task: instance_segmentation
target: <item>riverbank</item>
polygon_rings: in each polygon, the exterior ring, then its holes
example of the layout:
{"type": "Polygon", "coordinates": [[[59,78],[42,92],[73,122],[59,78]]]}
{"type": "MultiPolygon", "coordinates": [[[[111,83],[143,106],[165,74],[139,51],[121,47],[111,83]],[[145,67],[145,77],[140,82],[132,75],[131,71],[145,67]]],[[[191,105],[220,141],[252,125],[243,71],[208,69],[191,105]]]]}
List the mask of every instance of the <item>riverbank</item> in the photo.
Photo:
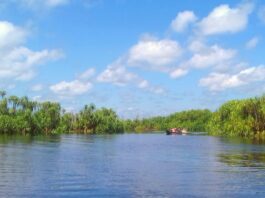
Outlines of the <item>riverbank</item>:
{"type": "Polygon", "coordinates": [[[59,103],[53,102],[41,102],[31,101],[28,97],[6,96],[5,91],[0,91],[1,98],[0,103],[0,134],[36,135],[67,134],[113,134],[124,133],[127,131],[132,131],[140,133],[147,131],[165,131],[169,128],[185,128],[189,131],[197,132],[206,131],[211,135],[223,136],[227,136],[231,137],[236,136],[254,138],[265,138],[265,96],[240,100],[234,100],[226,102],[218,109],[214,113],[207,109],[199,110],[192,110],[177,112],[167,116],[161,116],[139,119],[120,119],[114,110],[107,108],[96,108],[95,104],[85,105],[79,112],[75,113],[66,112],[59,103]]]}

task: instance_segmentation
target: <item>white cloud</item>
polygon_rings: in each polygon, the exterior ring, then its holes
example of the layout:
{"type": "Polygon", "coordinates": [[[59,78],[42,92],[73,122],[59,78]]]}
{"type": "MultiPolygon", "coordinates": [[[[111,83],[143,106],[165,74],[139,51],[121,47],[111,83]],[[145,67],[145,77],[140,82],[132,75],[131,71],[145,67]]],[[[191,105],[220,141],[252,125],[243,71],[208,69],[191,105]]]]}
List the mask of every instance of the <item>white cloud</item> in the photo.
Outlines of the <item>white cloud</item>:
{"type": "Polygon", "coordinates": [[[141,77],[134,73],[130,72],[123,66],[119,64],[119,59],[117,62],[113,64],[108,66],[102,73],[98,75],[97,80],[98,82],[105,83],[110,83],[115,85],[120,86],[132,85],[139,88],[156,94],[160,94],[164,93],[164,89],[158,86],[154,86],[150,84],[147,80],[141,78],[141,77]]]}
{"type": "Polygon", "coordinates": [[[191,58],[187,61],[182,63],[181,67],[186,69],[190,69],[194,68],[199,69],[204,69],[210,67],[215,71],[220,72],[237,72],[249,66],[246,62],[241,62],[237,63],[236,56],[238,52],[234,49],[224,48],[216,44],[214,45],[209,46],[199,40],[194,40],[189,44],[188,48],[192,54],[191,58]]]}
{"type": "Polygon", "coordinates": [[[45,63],[46,61],[58,59],[62,57],[62,52],[59,50],[49,50],[45,49],[40,51],[33,51],[22,45],[26,40],[28,35],[27,33],[28,31],[9,22],[5,21],[0,21],[0,78],[4,79],[21,80],[28,80],[34,77],[36,72],[36,66],[45,63]]]}
{"type": "Polygon", "coordinates": [[[197,19],[197,18],[193,12],[191,11],[186,11],[178,13],[177,17],[172,21],[171,26],[172,29],[177,32],[181,32],[185,31],[185,30],[189,25],[190,24],[194,23],[197,19]]]}
{"type": "Polygon", "coordinates": [[[265,81],[265,66],[263,65],[256,67],[252,67],[242,70],[239,72],[235,74],[217,73],[212,73],[208,76],[200,80],[200,85],[208,88],[209,90],[214,91],[222,91],[228,89],[250,84],[254,82],[265,81]]]}
{"type": "Polygon", "coordinates": [[[199,23],[199,28],[201,33],[205,35],[209,35],[225,33],[235,33],[245,29],[248,23],[248,17],[252,12],[254,7],[252,3],[244,3],[235,8],[230,8],[228,4],[221,5],[217,7],[205,18],[199,23]]]}
{"type": "MultiPolygon", "coordinates": [[[[165,73],[169,74],[173,76],[176,75],[176,70],[174,74],[170,74],[175,70],[174,66],[178,63],[183,51],[181,47],[177,41],[168,39],[162,39],[160,40],[147,34],[138,42],[138,43],[131,47],[126,55],[121,56],[115,63],[108,66],[106,70],[99,75],[97,79],[100,82],[107,82],[122,86],[128,84],[129,82],[142,80],[137,74],[132,73],[127,70],[128,67],[137,67],[142,69],[156,71],[165,73]]],[[[149,91],[151,90],[149,87],[149,91]]]]}
{"type": "Polygon", "coordinates": [[[200,80],[200,85],[206,87],[207,87],[212,91],[220,91],[224,90],[228,88],[236,87],[240,86],[244,84],[244,82],[239,79],[237,75],[232,75],[221,73],[211,73],[210,75],[200,80]]]}
{"type": "Polygon", "coordinates": [[[259,38],[258,37],[254,37],[252,38],[247,42],[245,47],[247,48],[245,49],[252,49],[256,47],[259,42],[259,38]]]}
{"type": "Polygon", "coordinates": [[[204,69],[210,67],[211,67],[216,70],[227,70],[226,66],[229,65],[230,67],[230,62],[232,62],[237,52],[236,50],[230,49],[225,49],[217,45],[208,46],[203,43],[203,42],[194,40],[188,47],[188,48],[192,53],[191,57],[187,60],[182,62],[179,66],[173,69],[169,72],[171,78],[178,78],[182,76],[184,76],[193,68],[200,69],[204,69]]]}
{"type": "Polygon", "coordinates": [[[185,76],[188,72],[188,70],[186,69],[181,68],[177,68],[171,72],[170,75],[171,78],[178,78],[182,76],[185,76]]]}
{"type": "Polygon", "coordinates": [[[64,98],[71,97],[69,98],[76,96],[85,94],[93,88],[93,84],[91,82],[91,77],[94,76],[95,72],[95,69],[93,68],[89,68],[84,72],[76,77],[76,79],[72,81],[62,81],[58,83],[51,86],[50,85],[50,90],[56,94],[64,98]]]}
{"type": "Polygon", "coordinates": [[[225,62],[230,60],[235,57],[236,53],[236,51],[231,49],[224,49],[217,45],[213,45],[213,46],[201,48],[201,51],[198,52],[194,54],[188,62],[189,67],[198,68],[205,68],[211,66],[215,66],[219,64],[223,64],[225,62]]]}
{"type": "Polygon", "coordinates": [[[77,80],[72,81],[68,82],[64,81],[60,82],[54,85],[50,86],[51,91],[52,91],[57,94],[63,96],[74,96],[81,95],[87,92],[92,89],[92,84],[89,82],[84,82],[77,80]]]}
{"type": "Polygon", "coordinates": [[[18,27],[7,21],[0,21],[0,52],[7,49],[11,48],[17,45],[22,44],[25,40],[27,35],[27,31],[25,29],[18,27]]]}
{"type": "Polygon", "coordinates": [[[260,81],[264,81],[265,79],[265,65],[261,65],[257,67],[252,67],[242,70],[239,74],[239,78],[243,81],[248,83],[251,82],[260,81]]]}
{"type": "Polygon", "coordinates": [[[90,68],[88,69],[77,77],[80,79],[83,80],[88,80],[95,75],[96,70],[94,68],[90,68]]]}
{"type": "Polygon", "coordinates": [[[35,76],[36,70],[35,66],[46,62],[47,61],[51,60],[55,60],[62,57],[62,53],[60,51],[56,50],[52,50],[32,51],[25,47],[18,47],[8,51],[1,54],[0,55],[0,77],[2,78],[9,79],[11,78],[17,80],[29,80],[33,78],[35,76]]]}
{"type": "Polygon", "coordinates": [[[127,63],[132,66],[140,66],[147,65],[152,67],[153,69],[156,68],[161,71],[161,66],[163,66],[171,64],[175,62],[178,57],[182,54],[182,50],[180,46],[177,41],[167,39],[159,40],[155,39],[152,39],[148,40],[141,40],[129,50],[127,63]]]}
{"type": "Polygon", "coordinates": [[[192,52],[199,52],[204,50],[208,48],[207,47],[202,41],[198,40],[194,40],[189,44],[188,49],[192,52]]]}
{"type": "Polygon", "coordinates": [[[232,61],[228,61],[221,63],[220,63],[215,66],[214,66],[213,70],[218,73],[236,73],[245,69],[249,67],[249,64],[245,62],[239,62],[239,63],[235,60],[230,60],[232,61]]]}
{"type": "Polygon", "coordinates": [[[97,78],[97,79],[99,82],[110,83],[120,86],[124,86],[129,83],[134,81],[138,80],[139,77],[135,74],[128,71],[127,70],[125,67],[118,64],[111,64],[113,65],[109,65],[97,78]]]}

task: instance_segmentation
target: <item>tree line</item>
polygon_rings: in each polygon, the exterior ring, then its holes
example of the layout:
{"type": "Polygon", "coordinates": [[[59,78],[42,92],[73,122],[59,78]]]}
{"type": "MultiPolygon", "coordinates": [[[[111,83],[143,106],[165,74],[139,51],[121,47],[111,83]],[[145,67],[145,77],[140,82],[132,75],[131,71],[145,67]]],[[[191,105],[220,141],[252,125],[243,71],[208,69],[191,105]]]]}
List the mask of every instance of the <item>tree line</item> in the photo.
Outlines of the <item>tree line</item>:
{"type": "Polygon", "coordinates": [[[125,121],[125,125],[132,131],[141,131],[160,130],[164,130],[168,128],[179,127],[188,129],[189,131],[198,132],[207,132],[211,135],[228,136],[232,136],[254,138],[265,139],[265,94],[263,96],[245,99],[237,100],[231,100],[225,103],[219,107],[216,111],[212,112],[206,109],[204,110],[193,110],[178,112],[168,116],[164,117],[156,117],[148,119],[136,120],[133,121],[129,120],[125,121]]]}
{"type": "Polygon", "coordinates": [[[191,110],[174,113],[168,116],[160,116],[149,118],[130,120],[124,120],[124,125],[126,130],[129,131],[139,132],[150,131],[165,131],[166,129],[178,127],[181,128],[185,128],[189,131],[198,132],[205,132],[206,130],[207,124],[210,118],[211,118],[212,113],[210,110],[204,109],[206,110],[191,110]]]}
{"type": "Polygon", "coordinates": [[[68,133],[94,134],[103,133],[122,133],[124,130],[122,121],[118,117],[116,113],[111,109],[104,108],[96,109],[95,105],[91,104],[89,105],[85,105],[81,111],[75,114],[73,113],[67,113],[64,109],[63,110],[58,102],[41,102],[31,101],[28,97],[6,96],[6,91],[0,91],[1,100],[0,101],[0,134],[9,134],[34,135],[43,134],[47,135],[51,134],[68,133]]]}
{"type": "Polygon", "coordinates": [[[77,113],[69,113],[64,110],[58,102],[40,102],[32,101],[27,97],[7,96],[6,91],[0,91],[0,134],[40,135],[41,134],[47,135],[52,134],[68,133],[91,134],[109,134],[129,132],[163,131],[169,128],[178,127],[186,128],[191,131],[206,131],[205,124],[209,119],[211,112],[208,110],[193,110],[176,113],[168,116],[129,120],[121,120],[114,110],[106,108],[96,108],[95,104],[86,105],[77,113]]]}
{"type": "Polygon", "coordinates": [[[114,110],[107,108],[96,108],[95,104],[85,105],[78,113],[70,113],[65,111],[58,102],[40,102],[32,101],[27,97],[7,96],[6,91],[0,91],[0,134],[12,134],[29,135],[70,133],[89,134],[109,134],[129,132],[136,132],[165,131],[166,129],[176,127],[185,128],[189,131],[198,132],[208,132],[212,135],[255,137],[265,137],[265,94],[264,96],[240,100],[234,100],[226,102],[218,109],[214,113],[207,109],[201,110],[190,110],[174,113],[168,116],[159,116],[150,118],[136,119],[120,119],[114,110]]]}

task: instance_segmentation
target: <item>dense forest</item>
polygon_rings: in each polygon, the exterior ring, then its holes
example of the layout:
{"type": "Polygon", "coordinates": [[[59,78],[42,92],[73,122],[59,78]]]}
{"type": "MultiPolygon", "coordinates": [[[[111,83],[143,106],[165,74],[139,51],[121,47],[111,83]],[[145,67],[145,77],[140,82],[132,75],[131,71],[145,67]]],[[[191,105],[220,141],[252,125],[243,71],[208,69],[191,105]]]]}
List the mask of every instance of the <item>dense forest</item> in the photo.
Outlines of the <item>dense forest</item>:
{"type": "Polygon", "coordinates": [[[5,134],[21,134],[23,135],[28,134],[32,135],[43,134],[47,135],[51,134],[66,133],[72,133],[72,132],[85,134],[106,133],[120,133],[124,131],[123,124],[114,111],[106,108],[97,109],[93,104],[84,106],[84,107],[80,112],[75,114],[71,113],[66,113],[61,107],[59,103],[51,102],[41,102],[31,101],[26,97],[22,97],[12,96],[6,97],[6,92],[1,90],[0,95],[2,98],[0,101],[0,133],[5,134]]]}
{"type": "Polygon", "coordinates": [[[32,101],[27,97],[7,96],[5,91],[0,91],[0,134],[40,135],[41,134],[47,135],[52,134],[69,133],[92,134],[107,134],[131,132],[163,131],[167,129],[176,127],[185,128],[191,131],[197,132],[206,131],[213,135],[235,136],[254,137],[265,137],[265,96],[241,100],[234,100],[227,102],[214,112],[207,110],[191,110],[179,112],[166,116],[161,116],[141,119],[127,120],[120,119],[113,109],[103,108],[96,108],[94,104],[86,105],[77,113],[69,113],[64,110],[59,103],[53,102],[40,102],[32,101]]]}

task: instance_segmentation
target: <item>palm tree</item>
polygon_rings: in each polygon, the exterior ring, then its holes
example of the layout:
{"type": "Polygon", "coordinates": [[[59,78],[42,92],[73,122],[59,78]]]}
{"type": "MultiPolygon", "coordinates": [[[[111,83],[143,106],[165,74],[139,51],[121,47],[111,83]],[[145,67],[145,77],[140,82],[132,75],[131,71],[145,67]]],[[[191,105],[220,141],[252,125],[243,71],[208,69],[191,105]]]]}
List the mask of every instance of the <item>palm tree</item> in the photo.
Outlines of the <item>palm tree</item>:
{"type": "Polygon", "coordinates": [[[31,101],[29,105],[30,107],[31,112],[32,111],[36,111],[40,105],[39,104],[39,103],[35,101],[31,101]]]}
{"type": "Polygon", "coordinates": [[[6,98],[5,98],[1,100],[0,103],[0,113],[3,114],[8,114],[8,102],[6,98]]]}
{"type": "Polygon", "coordinates": [[[19,98],[16,96],[10,96],[8,99],[8,101],[12,104],[13,108],[13,112],[16,112],[16,109],[19,103],[19,98]]]}
{"type": "Polygon", "coordinates": [[[30,105],[29,107],[30,103],[28,97],[24,96],[25,97],[20,98],[19,103],[21,104],[23,111],[24,111],[30,107],[30,105]]]}

